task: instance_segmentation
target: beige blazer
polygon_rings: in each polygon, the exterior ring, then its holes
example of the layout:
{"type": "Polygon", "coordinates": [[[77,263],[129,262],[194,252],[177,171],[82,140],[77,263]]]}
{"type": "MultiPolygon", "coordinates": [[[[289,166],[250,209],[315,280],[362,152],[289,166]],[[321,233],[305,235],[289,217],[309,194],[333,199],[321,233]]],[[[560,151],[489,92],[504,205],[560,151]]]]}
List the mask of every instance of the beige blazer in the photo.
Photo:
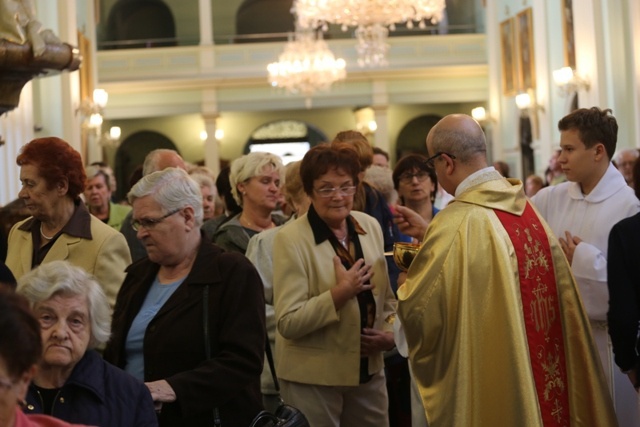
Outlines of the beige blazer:
{"type": "MultiPolygon", "coordinates": [[[[95,217],[91,215],[91,240],[70,236],[63,233],[55,242],[44,259],[43,263],[59,260],[65,260],[76,266],[80,267],[96,277],[98,281],[103,288],[112,307],[114,306],[116,297],[125,276],[125,269],[131,262],[131,256],[124,236],[95,217]]],[[[14,225],[9,233],[8,242],[8,251],[6,263],[14,275],[18,279],[27,272],[31,270],[33,247],[31,232],[17,229],[28,219],[14,225]]]]}
{"type": "MultiPolygon", "coordinates": [[[[359,382],[360,340],[360,311],[355,297],[337,312],[330,293],[336,282],[333,261],[335,251],[328,240],[316,246],[311,228],[306,215],[296,220],[287,224],[276,235],[274,245],[274,275],[273,288],[277,330],[276,341],[276,370],[279,377],[286,380],[308,384],[335,386],[357,386],[359,382]]],[[[392,320],[395,313],[396,299],[390,286],[384,254],[382,232],[378,223],[374,218],[360,212],[351,212],[353,216],[368,234],[359,236],[366,263],[373,266],[373,293],[376,303],[375,329],[392,332],[392,320]]],[[[373,374],[384,368],[383,352],[369,357],[369,373],[373,374]]]]}

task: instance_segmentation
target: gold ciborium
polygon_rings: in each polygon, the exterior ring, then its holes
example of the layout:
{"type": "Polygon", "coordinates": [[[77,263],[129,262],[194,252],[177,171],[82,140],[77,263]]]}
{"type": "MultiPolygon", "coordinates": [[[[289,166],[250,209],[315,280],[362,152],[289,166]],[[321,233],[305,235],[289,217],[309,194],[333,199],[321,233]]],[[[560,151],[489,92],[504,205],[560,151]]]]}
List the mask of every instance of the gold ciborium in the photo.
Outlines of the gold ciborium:
{"type": "Polygon", "coordinates": [[[393,258],[395,263],[401,270],[406,272],[410,266],[413,260],[417,254],[420,248],[420,244],[410,243],[398,242],[394,243],[393,252],[393,258]]]}

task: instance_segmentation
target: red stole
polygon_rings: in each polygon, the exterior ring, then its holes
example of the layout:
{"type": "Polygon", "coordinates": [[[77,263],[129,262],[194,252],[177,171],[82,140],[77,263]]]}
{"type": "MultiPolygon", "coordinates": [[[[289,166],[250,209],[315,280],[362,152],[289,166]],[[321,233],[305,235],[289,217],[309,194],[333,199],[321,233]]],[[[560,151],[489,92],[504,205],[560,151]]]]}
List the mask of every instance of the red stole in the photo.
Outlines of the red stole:
{"type": "Polygon", "coordinates": [[[568,390],[563,331],[552,255],[545,229],[528,201],[526,207],[521,217],[502,211],[494,210],[508,234],[516,253],[525,326],[532,370],[536,387],[540,410],[544,426],[568,426],[570,417],[568,390]]]}

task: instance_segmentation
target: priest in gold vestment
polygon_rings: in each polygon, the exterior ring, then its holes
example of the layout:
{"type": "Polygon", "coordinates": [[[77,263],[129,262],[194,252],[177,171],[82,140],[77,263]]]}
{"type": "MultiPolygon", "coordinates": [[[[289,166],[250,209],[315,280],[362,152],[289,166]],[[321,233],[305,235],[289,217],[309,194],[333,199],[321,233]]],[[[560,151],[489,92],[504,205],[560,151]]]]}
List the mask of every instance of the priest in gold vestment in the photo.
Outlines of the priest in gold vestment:
{"type": "MultiPolygon", "coordinates": [[[[409,347],[409,356],[430,427],[541,426],[616,426],[615,415],[586,316],[570,268],[554,235],[526,198],[521,181],[504,179],[487,163],[485,138],[481,128],[470,116],[448,115],[434,126],[427,138],[427,148],[441,185],[456,198],[432,220],[424,237],[423,245],[408,271],[406,280],[398,292],[398,312],[409,347]]],[[[406,210],[399,208],[397,221],[401,231],[414,235],[424,230],[418,220],[406,210]]]]}

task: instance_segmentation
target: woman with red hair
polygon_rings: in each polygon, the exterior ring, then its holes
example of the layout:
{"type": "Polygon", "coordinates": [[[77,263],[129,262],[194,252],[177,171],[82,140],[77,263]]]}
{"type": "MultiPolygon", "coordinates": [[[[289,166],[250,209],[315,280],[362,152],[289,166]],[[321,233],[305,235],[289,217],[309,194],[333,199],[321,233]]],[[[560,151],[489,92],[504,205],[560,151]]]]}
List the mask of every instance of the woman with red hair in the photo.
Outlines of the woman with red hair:
{"type": "Polygon", "coordinates": [[[125,269],[132,261],[124,236],[90,214],[79,196],[83,192],[86,178],[81,156],[65,141],[55,137],[48,137],[33,140],[24,146],[17,158],[22,186],[19,196],[32,216],[14,225],[9,234],[6,264],[17,279],[27,272],[41,264],[56,260],[66,260],[94,275],[105,291],[111,305],[115,304],[115,298],[125,276],[125,269]]]}

